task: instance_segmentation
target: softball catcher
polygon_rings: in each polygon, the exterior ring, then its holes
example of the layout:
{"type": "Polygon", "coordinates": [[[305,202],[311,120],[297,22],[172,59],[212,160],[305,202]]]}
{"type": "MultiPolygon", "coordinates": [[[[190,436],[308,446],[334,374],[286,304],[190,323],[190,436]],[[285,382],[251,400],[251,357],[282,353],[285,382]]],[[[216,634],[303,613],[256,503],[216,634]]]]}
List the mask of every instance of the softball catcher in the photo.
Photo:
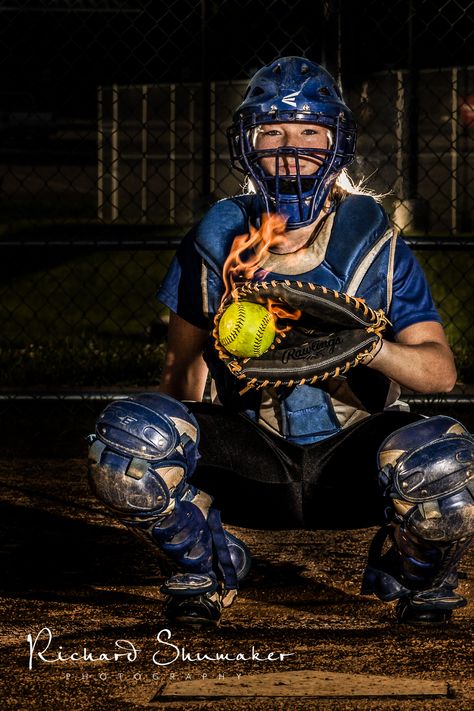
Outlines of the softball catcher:
{"type": "Polygon", "coordinates": [[[356,124],[335,80],[321,67],[303,58],[286,56],[264,67],[253,76],[228,132],[232,164],[246,176],[248,192],[217,202],[182,241],[159,292],[159,299],[171,309],[168,349],[159,392],[110,404],[98,420],[90,455],[90,478],[94,492],[125,525],[155,547],[168,563],[166,614],[171,620],[190,625],[218,624],[223,608],[231,603],[251,564],[246,544],[229,534],[220,522],[256,528],[351,528],[378,525],[362,582],[362,591],[395,604],[399,623],[436,624],[444,622],[467,601],[458,591],[458,563],[474,539],[474,439],[459,421],[444,416],[425,418],[410,412],[399,398],[401,386],[421,392],[450,391],[456,380],[454,361],[424,275],[411,251],[396,233],[378,199],[351,184],[345,171],[355,155],[356,124]],[[299,311],[299,319],[280,317],[279,334],[270,350],[256,358],[245,358],[228,353],[217,337],[219,319],[230,298],[277,304],[281,313],[299,311]],[[284,216],[285,225],[264,250],[250,237],[263,233],[268,215],[284,216]],[[243,236],[245,244],[229,290],[227,268],[243,236]],[[201,402],[209,370],[213,381],[212,403],[201,402]]]}

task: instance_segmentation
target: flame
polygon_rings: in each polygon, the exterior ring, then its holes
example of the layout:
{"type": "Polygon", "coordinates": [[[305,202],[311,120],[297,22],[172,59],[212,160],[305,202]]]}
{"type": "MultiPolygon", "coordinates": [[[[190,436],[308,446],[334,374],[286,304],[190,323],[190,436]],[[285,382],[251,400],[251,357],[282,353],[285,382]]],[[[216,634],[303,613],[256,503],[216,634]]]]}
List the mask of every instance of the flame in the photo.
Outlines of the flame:
{"type": "Polygon", "coordinates": [[[275,332],[280,335],[287,332],[292,327],[288,324],[285,326],[278,326],[278,320],[298,320],[301,316],[302,312],[298,309],[291,311],[283,307],[282,303],[267,297],[265,306],[269,312],[273,315],[275,322],[275,332]]]}
{"type": "MultiPolygon", "coordinates": [[[[229,254],[224,264],[223,275],[225,290],[221,303],[229,296],[234,289],[237,281],[243,281],[251,280],[257,271],[261,268],[266,256],[272,247],[278,247],[284,240],[286,224],[286,219],[279,214],[262,214],[261,227],[257,229],[251,225],[249,234],[240,235],[235,237],[229,254]]],[[[266,298],[264,305],[274,317],[276,333],[282,334],[290,329],[291,325],[281,326],[276,325],[278,320],[298,320],[302,314],[300,310],[289,311],[282,303],[270,298],[266,298]]]]}
{"type": "Polygon", "coordinates": [[[286,221],[283,216],[276,214],[262,214],[261,228],[257,229],[251,225],[249,234],[245,234],[235,237],[229,254],[224,264],[223,275],[225,290],[223,300],[231,293],[235,286],[236,280],[250,280],[261,266],[264,259],[272,247],[278,246],[283,240],[285,233],[286,221]],[[250,255],[244,255],[248,251],[250,255]]]}

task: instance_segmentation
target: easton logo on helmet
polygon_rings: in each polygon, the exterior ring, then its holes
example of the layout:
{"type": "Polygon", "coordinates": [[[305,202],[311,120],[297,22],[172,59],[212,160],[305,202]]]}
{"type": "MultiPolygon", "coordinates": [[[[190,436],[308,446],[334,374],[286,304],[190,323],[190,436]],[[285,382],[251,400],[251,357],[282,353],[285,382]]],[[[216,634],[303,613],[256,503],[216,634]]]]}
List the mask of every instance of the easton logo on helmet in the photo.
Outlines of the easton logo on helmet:
{"type": "Polygon", "coordinates": [[[282,102],[287,104],[293,107],[297,106],[296,102],[296,98],[300,92],[300,91],[290,93],[282,98],[282,102]]]}

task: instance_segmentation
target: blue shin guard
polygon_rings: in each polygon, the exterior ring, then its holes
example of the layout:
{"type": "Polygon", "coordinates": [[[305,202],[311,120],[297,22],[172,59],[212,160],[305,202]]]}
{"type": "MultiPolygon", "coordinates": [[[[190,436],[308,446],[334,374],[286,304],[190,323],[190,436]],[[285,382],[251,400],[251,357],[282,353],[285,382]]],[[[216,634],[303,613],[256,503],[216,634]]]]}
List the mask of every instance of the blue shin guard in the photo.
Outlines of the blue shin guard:
{"type": "Polygon", "coordinates": [[[386,439],[379,450],[380,484],[387,501],[387,524],[375,537],[372,543],[362,585],[362,593],[375,593],[382,601],[398,600],[397,615],[400,622],[423,623],[431,624],[448,620],[453,610],[466,604],[466,599],[454,591],[458,583],[457,566],[463,554],[474,541],[474,439],[460,423],[450,417],[438,416],[419,421],[398,430],[386,439]],[[384,552],[384,544],[389,539],[391,546],[384,552]]]}
{"type": "Polygon", "coordinates": [[[189,483],[198,459],[199,430],[197,421],[185,405],[165,395],[152,393],[114,402],[107,406],[99,418],[91,442],[89,457],[89,478],[93,492],[131,531],[155,546],[165,557],[172,574],[162,587],[162,591],[182,604],[184,598],[203,598],[204,607],[211,605],[210,619],[220,615],[220,608],[230,605],[235,597],[239,582],[249,572],[250,554],[245,544],[222,527],[218,510],[212,508],[212,498],[189,483]]]}

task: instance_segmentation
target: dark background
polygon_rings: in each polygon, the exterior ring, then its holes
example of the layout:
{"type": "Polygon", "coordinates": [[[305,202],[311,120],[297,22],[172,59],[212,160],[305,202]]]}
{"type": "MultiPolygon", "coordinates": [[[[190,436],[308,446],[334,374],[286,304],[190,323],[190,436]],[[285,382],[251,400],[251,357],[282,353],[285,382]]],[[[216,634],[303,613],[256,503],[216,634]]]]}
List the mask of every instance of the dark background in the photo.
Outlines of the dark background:
{"type": "Polygon", "coordinates": [[[363,0],[298,1],[293,3],[277,0],[264,2],[246,0],[151,2],[104,2],[33,1],[1,3],[0,12],[2,23],[2,92],[26,91],[32,95],[38,109],[77,116],[96,117],[95,90],[97,85],[200,81],[204,71],[212,80],[246,79],[260,66],[281,55],[305,55],[335,71],[340,68],[344,81],[349,82],[358,76],[386,70],[407,69],[415,63],[419,68],[461,66],[473,63],[473,8],[471,2],[441,2],[437,0],[396,0],[391,3],[363,0]]]}

